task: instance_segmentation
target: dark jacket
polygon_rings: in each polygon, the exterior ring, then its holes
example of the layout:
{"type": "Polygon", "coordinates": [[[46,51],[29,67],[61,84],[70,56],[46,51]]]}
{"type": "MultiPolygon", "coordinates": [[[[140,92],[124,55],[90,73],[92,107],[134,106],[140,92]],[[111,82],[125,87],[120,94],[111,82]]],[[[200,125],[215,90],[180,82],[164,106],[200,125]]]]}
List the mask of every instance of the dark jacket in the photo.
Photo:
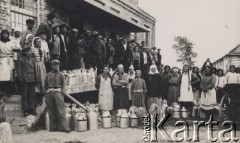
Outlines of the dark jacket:
{"type": "Polygon", "coordinates": [[[100,60],[105,60],[106,56],[106,49],[104,41],[100,39],[96,39],[94,42],[93,46],[94,50],[93,48],[94,51],[93,51],[96,58],[100,60]]]}
{"type": "Polygon", "coordinates": [[[161,83],[161,78],[159,74],[152,74],[154,75],[149,74],[146,79],[147,93],[146,92],[147,97],[161,97],[160,85],[161,83]]]}
{"type": "Polygon", "coordinates": [[[118,65],[119,64],[123,64],[123,62],[124,56],[126,51],[122,42],[120,41],[118,41],[115,45],[115,52],[116,50],[115,57],[118,65]]]}
{"type": "Polygon", "coordinates": [[[35,82],[36,77],[35,66],[35,62],[33,58],[31,57],[29,58],[25,56],[24,56],[20,58],[17,63],[17,76],[19,81],[22,82],[35,82]]]}

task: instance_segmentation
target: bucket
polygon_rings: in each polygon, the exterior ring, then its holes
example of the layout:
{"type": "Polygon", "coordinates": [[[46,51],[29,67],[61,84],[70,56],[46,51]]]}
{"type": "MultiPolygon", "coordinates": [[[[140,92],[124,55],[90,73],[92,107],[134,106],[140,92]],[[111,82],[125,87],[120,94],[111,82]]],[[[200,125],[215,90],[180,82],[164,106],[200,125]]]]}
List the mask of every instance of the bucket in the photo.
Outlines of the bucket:
{"type": "Polygon", "coordinates": [[[77,120],[77,130],[78,132],[82,132],[87,130],[87,120],[77,120]]]}
{"type": "Polygon", "coordinates": [[[137,127],[138,125],[138,118],[130,118],[130,127],[137,127]]]}
{"type": "Polygon", "coordinates": [[[177,118],[176,119],[180,118],[180,110],[174,110],[173,113],[173,118],[177,118]]]}
{"type": "Polygon", "coordinates": [[[182,118],[188,118],[188,111],[181,111],[181,114],[182,118]]]}
{"type": "Polygon", "coordinates": [[[122,128],[128,128],[129,126],[129,117],[120,117],[120,122],[119,127],[122,128]]]}
{"type": "Polygon", "coordinates": [[[103,128],[111,128],[111,117],[102,117],[102,122],[103,128]]]}

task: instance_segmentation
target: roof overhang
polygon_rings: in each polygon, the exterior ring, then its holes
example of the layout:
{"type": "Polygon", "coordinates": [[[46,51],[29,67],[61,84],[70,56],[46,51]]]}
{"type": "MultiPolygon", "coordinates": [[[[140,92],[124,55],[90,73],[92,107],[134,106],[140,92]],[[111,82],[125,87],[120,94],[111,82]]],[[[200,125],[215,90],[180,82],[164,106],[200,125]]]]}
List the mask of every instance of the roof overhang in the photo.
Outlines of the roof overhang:
{"type": "Polygon", "coordinates": [[[120,30],[124,31],[133,32],[148,32],[152,29],[151,28],[148,24],[144,23],[143,23],[138,19],[134,17],[128,16],[127,15],[116,8],[112,6],[107,6],[107,4],[105,1],[97,0],[49,0],[49,2],[56,8],[60,8],[58,9],[67,13],[69,17],[80,17],[84,19],[88,19],[90,18],[94,20],[94,22],[101,24],[99,25],[104,25],[117,28],[120,30]]]}

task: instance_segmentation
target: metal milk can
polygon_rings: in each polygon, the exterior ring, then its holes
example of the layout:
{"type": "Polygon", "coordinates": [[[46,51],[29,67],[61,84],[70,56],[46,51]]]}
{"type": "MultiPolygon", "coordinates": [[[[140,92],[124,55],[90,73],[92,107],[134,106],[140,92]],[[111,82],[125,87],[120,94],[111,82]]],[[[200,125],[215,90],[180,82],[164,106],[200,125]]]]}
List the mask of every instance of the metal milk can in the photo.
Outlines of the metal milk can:
{"type": "Polygon", "coordinates": [[[98,114],[94,111],[89,111],[87,114],[88,122],[88,126],[89,130],[94,130],[98,129],[98,114]]]}
{"type": "Polygon", "coordinates": [[[72,115],[70,113],[66,112],[65,119],[66,117],[67,130],[71,130],[72,128],[72,115]]]}
{"type": "Polygon", "coordinates": [[[45,114],[44,120],[45,118],[45,127],[49,132],[50,128],[50,124],[49,115],[47,111],[45,114]]]}

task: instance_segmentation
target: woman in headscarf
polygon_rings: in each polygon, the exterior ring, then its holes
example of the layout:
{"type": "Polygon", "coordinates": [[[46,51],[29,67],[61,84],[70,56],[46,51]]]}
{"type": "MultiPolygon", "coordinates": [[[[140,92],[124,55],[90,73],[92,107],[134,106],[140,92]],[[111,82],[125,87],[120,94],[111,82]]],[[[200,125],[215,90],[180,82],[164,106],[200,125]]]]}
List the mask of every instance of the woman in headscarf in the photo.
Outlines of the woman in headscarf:
{"type": "Polygon", "coordinates": [[[163,99],[167,100],[169,84],[169,80],[171,76],[170,70],[171,70],[170,66],[166,65],[164,68],[164,71],[161,75],[162,79],[161,84],[161,95],[163,99]]]}
{"type": "Polygon", "coordinates": [[[0,45],[0,97],[5,95],[3,94],[5,94],[10,91],[10,82],[13,78],[13,70],[14,66],[13,59],[14,45],[10,40],[10,34],[8,30],[2,30],[1,34],[0,45]],[[1,95],[1,91],[3,92],[1,95]]]}
{"type": "Polygon", "coordinates": [[[31,47],[32,47],[33,39],[34,39],[34,35],[30,34],[27,34],[25,44],[27,44],[31,47]]]}
{"type": "Polygon", "coordinates": [[[162,99],[160,91],[160,86],[161,78],[157,69],[157,66],[155,65],[151,65],[150,68],[150,70],[148,75],[146,79],[147,92],[146,94],[147,100],[147,104],[148,110],[153,102],[154,103],[155,103],[161,107],[161,101],[162,99]]]}
{"type": "Polygon", "coordinates": [[[111,78],[109,72],[109,68],[106,64],[103,68],[103,73],[98,76],[96,80],[96,87],[99,91],[98,97],[99,95],[98,102],[99,106],[102,111],[109,111],[113,109],[113,91],[111,83],[111,78]]]}
{"type": "Polygon", "coordinates": [[[172,106],[173,103],[178,103],[178,99],[180,92],[179,94],[179,89],[180,79],[178,73],[178,69],[177,67],[173,67],[172,69],[172,73],[169,79],[168,97],[167,101],[169,106],[172,106]]]}
{"type": "Polygon", "coordinates": [[[44,62],[44,55],[45,57],[43,50],[41,48],[41,38],[39,37],[35,37],[33,41],[33,46],[31,50],[32,50],[32,56],[34,57],[35,61],[36,80],[37,82],[36,89],[36,93],[40,94],[41,95],[45,93],[45,82],[46,74],[46,70],[44,62]]]}
{"type": "Polygon", "coordinates": [[[183,68],[183,70],[180,81],[181,82],[180,89],[180,96],[179,101],[181,106],[186,108],[190,110],[192,108],[194,100],[192,88],[191,84],[192,85],[191,81],[195,76],[190,70],[188,65],[184,65],[183,68]]]}
{"type": "Polygon", "coordinates": [[[214,109],[214,106],[217,104],[216,95],[215,87],[216,83],[216,77],[213,72],[212,70],[212,66],[208,64],[206,64],[203,68],[205,74],[204,75],[202,78],[201,85],[202,90],[201,97],[201,108],[206,110],[210,111],[211,114],[211,109],[214,109]]]}

